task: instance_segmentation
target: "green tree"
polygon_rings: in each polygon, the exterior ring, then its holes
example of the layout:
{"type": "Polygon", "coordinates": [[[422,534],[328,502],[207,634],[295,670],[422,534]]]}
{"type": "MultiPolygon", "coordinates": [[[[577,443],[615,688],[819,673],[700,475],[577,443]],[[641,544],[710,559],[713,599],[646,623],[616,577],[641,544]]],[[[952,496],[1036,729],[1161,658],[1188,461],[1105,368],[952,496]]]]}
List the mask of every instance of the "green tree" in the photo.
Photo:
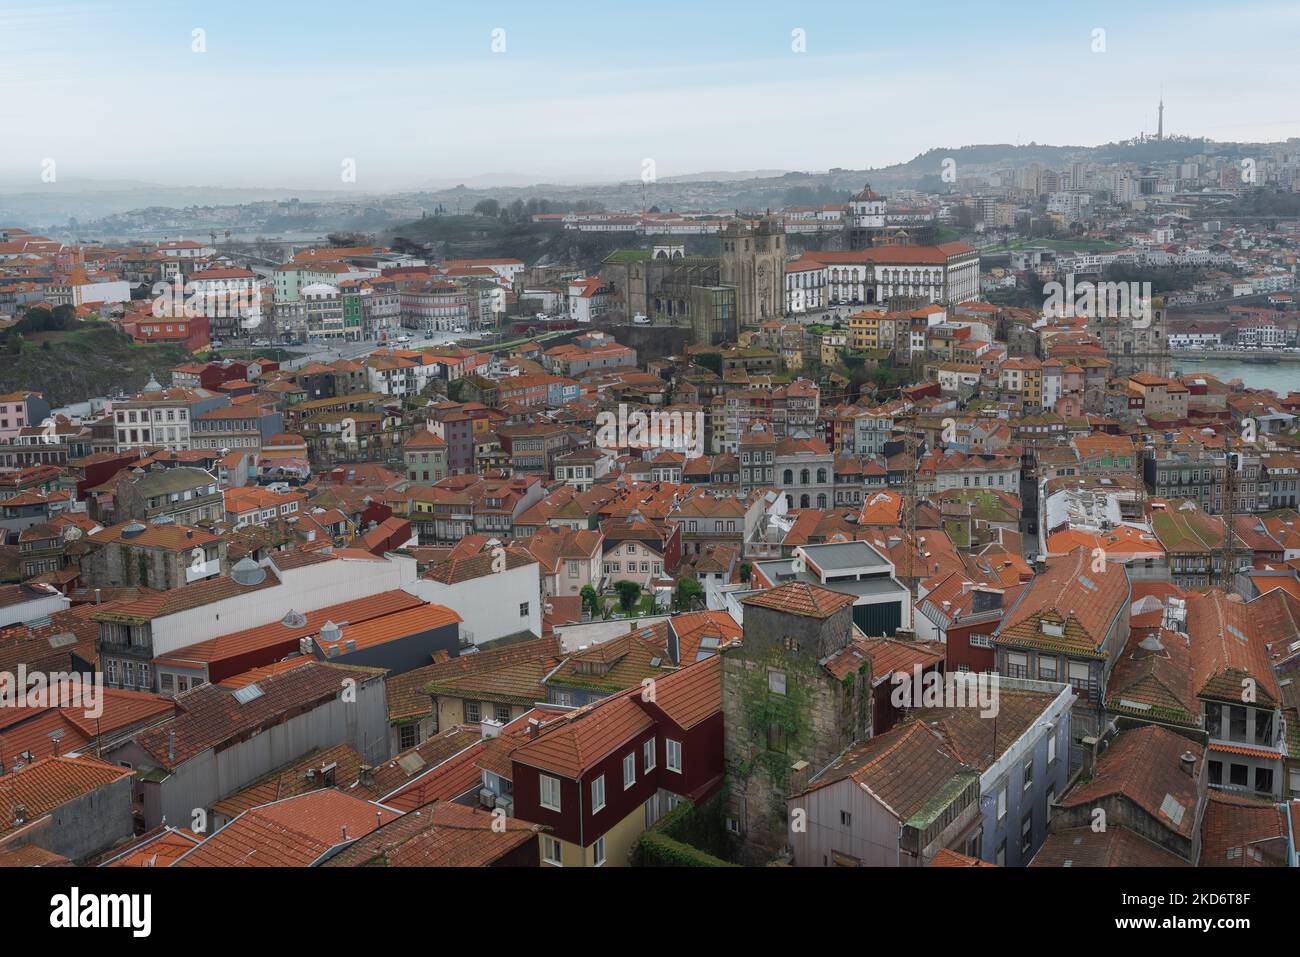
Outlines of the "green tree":
{"type": "Polygon", "coordinates": [[[583,586],[580,592],[580,597],[583,607],[587,609],[593,619],[598,615],[599,596],[595,589],[590,584],[583,586]]]}
{"type": "Polygon", "coordinates": [[[641,587],[638,583],[628,580],[619,580],[614,583],[614,588],[617,594],[621,609],[626,613],[631,612],[641,597],[641,587]]]}
{"type": "Polygon", "coordinates": [[[688,610],[693,600],[698,597],[702,598],[704,594],[704,588],[697,579],[690,577],[683,577],[678,579],[674,595],[674,607],[680,611],[688,610]]]}

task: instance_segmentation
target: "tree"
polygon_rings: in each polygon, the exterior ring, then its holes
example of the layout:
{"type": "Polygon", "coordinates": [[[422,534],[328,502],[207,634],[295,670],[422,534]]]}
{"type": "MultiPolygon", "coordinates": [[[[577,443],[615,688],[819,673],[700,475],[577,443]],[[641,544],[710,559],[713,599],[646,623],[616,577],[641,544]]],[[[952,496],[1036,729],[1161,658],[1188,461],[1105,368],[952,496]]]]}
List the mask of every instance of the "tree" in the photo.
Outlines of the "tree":
{"type": "Polygon", "coordinates": [[[589,584],[581,588],[580,595],[582,606],[588,610],[593,619],[598,615],[599,596],[595,589],[589,584]]]}
{"type": "Polygon", "coordinates": [[[473,210],[476,214],[487,217],[494,218],[498,217],[500,213],[500,205],[498,201],[493,199],[484,199],[475,204],[473,210]]]}
{"type": "Polygon", "coordinates": [[[619,580],[614,583],[614,588],[617,594],[621,609],[626,613],[630,613],[641,597],[641,587],[638,583],[628,580],[619,580]]]}
{"type": "Polygon", "coordinates": [[[704,594],[704,588],[697,579],[690,577],[683,577],[678,579],[674,596],[674,607],[680,611],[688,610],[694,598],[702,598],[704,594]]]}
{"type": "Polygon", "coordinates": [[[752,565],[748,562],[742,562],[739,568],[739,578],[742,583],[747,583],[751,580],[752,565]]]}

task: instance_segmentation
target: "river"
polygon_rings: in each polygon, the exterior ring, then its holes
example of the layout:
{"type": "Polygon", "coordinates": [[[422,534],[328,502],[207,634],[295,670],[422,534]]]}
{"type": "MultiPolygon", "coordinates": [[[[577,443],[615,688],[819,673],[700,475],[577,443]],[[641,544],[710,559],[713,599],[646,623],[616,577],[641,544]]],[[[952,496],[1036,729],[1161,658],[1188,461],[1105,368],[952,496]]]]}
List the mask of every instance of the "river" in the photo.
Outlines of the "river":
{"type": "Polygon", "coordinates": [[[1294,389],[1300,391],[1300,363],[1282,361],[1275,364],[1257,364],[1229,358],[1214,358],[1203,361],[1186,361],[1174,356],[1173,367],[1176,374],[1193,376],[1199,372],[1211,375],[1226,383],[1234,378],[1239,379],[1249,388],[1272,389],[1281,397],[1294,389]]]}

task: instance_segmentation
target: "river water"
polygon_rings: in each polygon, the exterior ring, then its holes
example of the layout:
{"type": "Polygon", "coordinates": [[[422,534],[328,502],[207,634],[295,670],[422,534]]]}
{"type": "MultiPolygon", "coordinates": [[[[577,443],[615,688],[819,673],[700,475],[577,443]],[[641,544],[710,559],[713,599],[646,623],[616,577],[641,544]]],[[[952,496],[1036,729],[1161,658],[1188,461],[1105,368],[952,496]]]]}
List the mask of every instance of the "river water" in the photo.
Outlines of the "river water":
{"type": "Polygon", "coordinates": [[[1200,361],[1185,361],[1175,357],[1173,361],[1173,367],[1176,374],[1193,376],[1199,372],[1211,375],[1226,383],[1233,379],[1240,379],[1248,388],[1271,389],[1281,397],[1293,390],[1300,391],[1300,363],[1286,361],[1273,364],[1254,364],[1237,359],[1217,358],[1200,361]]]}

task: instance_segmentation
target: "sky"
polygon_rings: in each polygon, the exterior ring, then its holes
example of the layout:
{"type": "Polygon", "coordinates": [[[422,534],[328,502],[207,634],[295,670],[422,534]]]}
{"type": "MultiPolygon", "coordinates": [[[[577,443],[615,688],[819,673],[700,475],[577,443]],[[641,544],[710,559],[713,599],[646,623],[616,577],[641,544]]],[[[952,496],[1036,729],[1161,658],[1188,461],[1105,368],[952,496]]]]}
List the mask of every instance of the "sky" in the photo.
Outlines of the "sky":
{"type": "Polygon", "coordinates": [[[1300,135],[1300,3],[1071,0],[1040,2],[774,2],[770,0],[553,0],[549,2],[249,2],[0,0],[0,189],[39,189],[50,159],[60,181],[127,180],[178,186],[283,187],[370,192],[495,179],[564,182],[636,180],[650,159],[659,178],[716,170],[866,168],[906,161],[928,149],[997,142],[1095,145],[1153,131],[1163,90],[1166,132],[1240,141],[1274,141],[1300,135]]]}

